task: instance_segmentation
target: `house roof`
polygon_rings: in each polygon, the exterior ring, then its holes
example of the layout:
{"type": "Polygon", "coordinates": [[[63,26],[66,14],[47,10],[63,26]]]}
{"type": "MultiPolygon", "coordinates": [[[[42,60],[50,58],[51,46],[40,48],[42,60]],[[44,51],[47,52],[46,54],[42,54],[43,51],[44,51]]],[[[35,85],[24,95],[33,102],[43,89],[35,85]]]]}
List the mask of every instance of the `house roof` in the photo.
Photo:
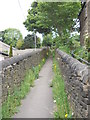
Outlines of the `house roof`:
{"type": "Polygon", "coordinates": [[[8,54],[0,51],[0,54],[6,56],[10,56],[8,54]]]}
{"type": "MultiPolygon", "coordinates": [[[[0,40],[0,47],[2,47],[3,49],[4,46],[9,49],[10,47],[10,46],[0,40]]],[[[17,50],[17,49],[13,47],[12,46],[13,50],[17,50]]]]}

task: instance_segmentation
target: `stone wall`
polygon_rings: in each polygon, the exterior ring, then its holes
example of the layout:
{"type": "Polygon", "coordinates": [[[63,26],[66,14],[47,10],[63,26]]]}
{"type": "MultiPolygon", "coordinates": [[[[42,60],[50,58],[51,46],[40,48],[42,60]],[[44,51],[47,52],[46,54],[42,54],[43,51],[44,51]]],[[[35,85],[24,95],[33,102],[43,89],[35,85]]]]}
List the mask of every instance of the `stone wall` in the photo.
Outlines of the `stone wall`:
{"type": "Polygon", "coordinates": [[[86,65],[81,63],[77,60],[70,56],[64,52],[61,51],[57,49],[56,52],[56,58],[60,66],[61,71],[64,79],[65,81],[65,87],[71,107],[74,113],[74,116],[77,118],[85,118],[90,117],[90,83],[89,78],[90,80],[89,69],[90,71],[89,66],[86,65]]]}
{"type": "Polygon", "coordinates": [[[19,87],[22,80],[24,80],[25,75],[27,70],[39,64],[42,59],[46,57],[46,52],[47,54],[48,49],[45,48],[40,50],[34,51],[30,53],[29,52],[21,55],[15,56],[11,58],[4,60],[1,62],[0,63],[0,88],[1,88],[0,91],[0,98],[2,98],[2,102],[3,102],[7,99],[8,93],[8,89],[10,92],[10,94],[12,94],[15,87],[15,86],[19,87]],[[1,93],[2,90],[2,95],[1,93]]]}

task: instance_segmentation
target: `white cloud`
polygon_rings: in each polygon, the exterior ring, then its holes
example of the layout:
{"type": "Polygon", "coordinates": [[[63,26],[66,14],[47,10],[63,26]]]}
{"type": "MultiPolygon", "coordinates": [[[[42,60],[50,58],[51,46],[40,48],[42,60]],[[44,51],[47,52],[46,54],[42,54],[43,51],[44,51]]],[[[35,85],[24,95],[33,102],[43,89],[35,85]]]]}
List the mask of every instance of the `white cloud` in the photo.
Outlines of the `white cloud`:
{"type": "Polygon", "coordinates": [[[18,3],[18,0],[4,0],[0,0],[0,31],[4,30],[8,28],[16,28],[20,30],[23,35],[23,37],[27,35],[28,33],[28,32],[24,26],[23,23],[24,22],[26,18],[28,13],[27,12],[30,7],[31,3],[35,0],[19,0],[20,1],[18,3]],[[19,7],[19,3],[20,2],[20,5],[19,7]],[[25,19],[24,17],[25,15],[25,19]],[[21,9],[20,7],[21,6],[21,9]]]}

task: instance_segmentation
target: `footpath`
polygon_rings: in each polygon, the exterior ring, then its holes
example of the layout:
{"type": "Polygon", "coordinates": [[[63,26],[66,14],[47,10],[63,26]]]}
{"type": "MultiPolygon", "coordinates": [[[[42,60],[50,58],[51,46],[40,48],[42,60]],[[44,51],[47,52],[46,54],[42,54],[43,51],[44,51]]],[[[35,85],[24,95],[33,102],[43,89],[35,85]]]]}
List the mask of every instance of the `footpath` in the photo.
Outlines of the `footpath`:
{"type": "Polygon", "coordinates": [[[41,70],[39,74],[39,78],[36,80],[35,81],[35,86],[30,89],[30,91],[27,96],[23,101],[22,99],[22,103],[20,107],[19,108],[19,112],[12,117],[15,118],[53,118],[54,106],[53,100],[52,89],[50,86],[50,84],[53,78],[52,64],[52,60],[53,59],[49,58],[44,65],[41,70]]]}

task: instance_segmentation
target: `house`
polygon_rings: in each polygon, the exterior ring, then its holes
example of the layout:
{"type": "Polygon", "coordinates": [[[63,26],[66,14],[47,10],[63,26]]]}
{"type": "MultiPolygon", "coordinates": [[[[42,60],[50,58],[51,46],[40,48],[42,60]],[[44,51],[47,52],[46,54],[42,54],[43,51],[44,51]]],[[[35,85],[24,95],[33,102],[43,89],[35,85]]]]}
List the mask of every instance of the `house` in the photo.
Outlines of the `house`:
{"type": "Polygon", "coordinates": [[[80,42],[83,47],[85,44],[85,40],[87,36],[90,37],[90,0],[87,0],[87,1],[83,3],[82,1],[82,8],[79,14],[80,26],[80,42]]]}
{"type": "Polygon", "coordinates": [[[0,61],[4,60],[5,58],[9,56],[8,54],[0,51],[0,61]]]}
{"type": "MultiPolygon", "coordinates": [[[[9,54],[9,52],[10,46],[1,41],[0,42],[0,50],[1,52],[5,52],[5,53],[9,54]]],[[[13,49],[12,47],[13,51],[17,50],[17,49],[13,47],[13,49]]]]}
{"type": "MultiPolygon", "coordinates": [[[[2,41],[0,38],[0,61],[3,60],[8,57],[10,48],[11,47],[3,42],[2,41]]],[[[14,53],[18,50],[17,49],[13,47],[12,50],[13,48],[13,54],[16,54],[14,53]]]]}

